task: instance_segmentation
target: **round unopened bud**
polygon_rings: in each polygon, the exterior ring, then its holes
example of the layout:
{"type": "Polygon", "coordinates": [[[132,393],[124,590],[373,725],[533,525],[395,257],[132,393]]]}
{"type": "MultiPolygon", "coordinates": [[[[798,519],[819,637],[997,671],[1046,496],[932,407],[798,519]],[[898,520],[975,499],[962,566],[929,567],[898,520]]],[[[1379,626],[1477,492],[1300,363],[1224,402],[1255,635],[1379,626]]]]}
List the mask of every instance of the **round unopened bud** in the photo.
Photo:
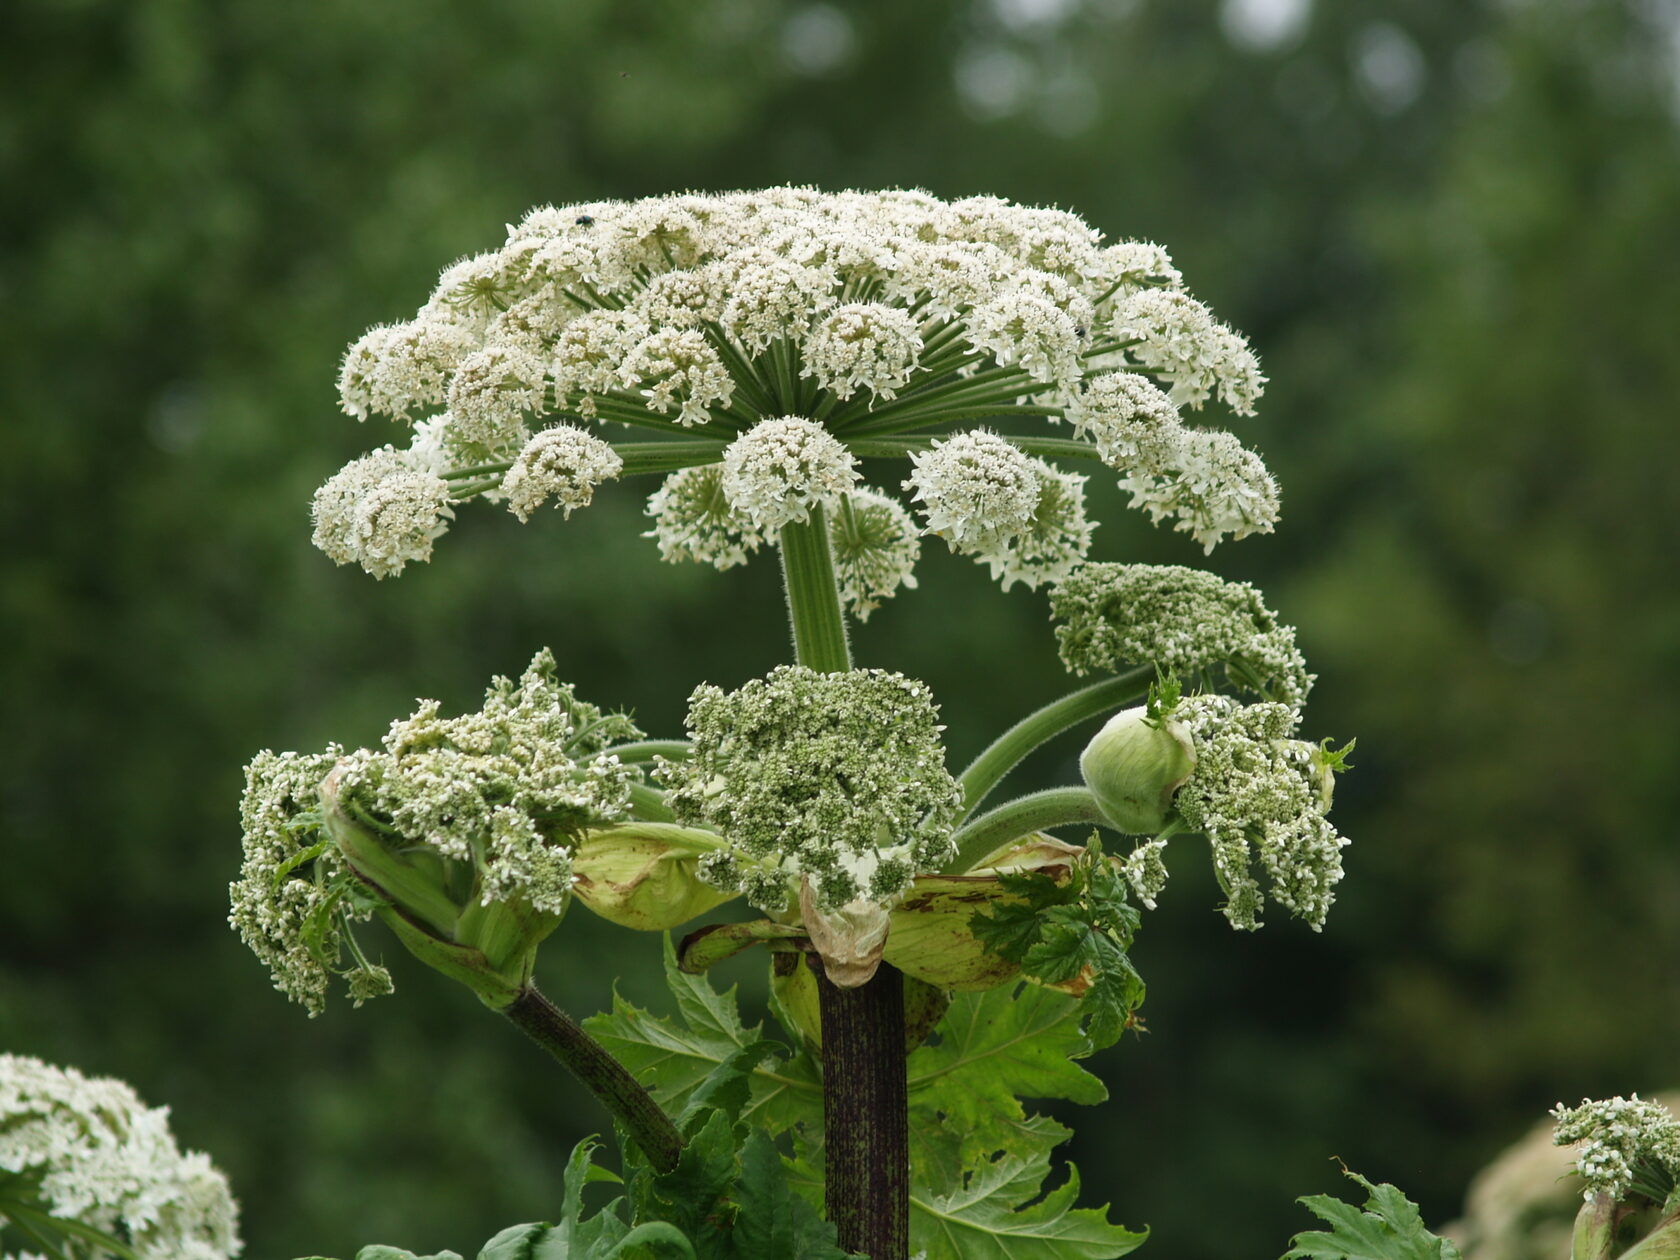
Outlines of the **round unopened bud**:
{"type": "Polygon", "coordinates": [[[1196,764],[1190,737],[1169,717],[1151,720],[1142,705],[1115,715],[1090,741],[1080,758],[1081,774],[1106,817],[1123,833],[1155,836],[1167,826],[1175,792],[1188,780],[1196,764]]]}

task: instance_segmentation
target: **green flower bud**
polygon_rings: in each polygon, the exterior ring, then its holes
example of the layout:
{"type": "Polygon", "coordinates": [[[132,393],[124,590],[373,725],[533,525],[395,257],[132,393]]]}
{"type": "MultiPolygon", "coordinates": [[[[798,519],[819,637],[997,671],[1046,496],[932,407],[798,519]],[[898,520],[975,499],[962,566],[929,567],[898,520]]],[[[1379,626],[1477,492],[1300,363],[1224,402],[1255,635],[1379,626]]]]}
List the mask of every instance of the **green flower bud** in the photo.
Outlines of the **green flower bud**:
{"type": "Polygon", "coordinates": [[[735,894],[699,879],[698,868],[702,855],[722,848],[723,840],[711,833],[667,824],[637,822],[587,832],[572,854],[573,896],[596,914],[618,925],[641,930],[661,931],[674,928],[730,899],[735,894]]]}
{"type": "Polygon", "coordinates": [[[1190,738],[1170,716],[1151,719],[1142,705],[1115,715],[1092,739],[1080,757],[1081,775],[1108,819],[1121,831],[1135,835],[1158,835],[1168,824],[1176,791],[1188,780],[1196,765],[1190,738]]]}

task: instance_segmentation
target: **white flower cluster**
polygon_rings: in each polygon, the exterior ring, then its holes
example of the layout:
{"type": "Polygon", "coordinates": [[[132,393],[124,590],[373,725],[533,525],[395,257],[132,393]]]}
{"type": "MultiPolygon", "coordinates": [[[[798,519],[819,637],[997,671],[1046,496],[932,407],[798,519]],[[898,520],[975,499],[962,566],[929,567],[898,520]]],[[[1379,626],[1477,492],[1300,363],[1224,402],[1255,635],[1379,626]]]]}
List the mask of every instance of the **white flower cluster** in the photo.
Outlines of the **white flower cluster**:
{"type": "Polygon", "coordinates": [[[831,550],[839,592],[848,610],[862,622],[901,587],[915,588],[914,567],[920,555],[920,535],[913,517],[896,499],[865,487],[847,494],[830,521],[831,550]]]}
{"type": "Polygon", "coordinates": [[[662,559],[673,562],[692,561],[710,564],[722,571],[743,563],[764,541],[764,536],[751,519],[735,509],[724,491],[724,469],[720,464],[685,469],[671,475],[649,499],[645,513],[654,520],[654,528],[645,535],[657,540],[662,559]]]}
{"type": "Polygon", "coordinates": [[[1587,1184],[1583,1197],[1590,1199],[1600,1191],[1617,1201],[1635,1189],[1643,1189],[1661,1201],[1680,1178],[1680,1122],[1658,1102],[1642,1100],[1636,1094],[1627,1099],[1587,1100],[1572,1109],[1559,1103],[1551,1113],[1556,1120],[1553,1137],[1555,1145],[1581,1144],[1575,1168],[1587,1184]]]}
{"type": "Polygon", "coordinates": [[[1314,680],[1295,642],[1294,628],[1281,624],[1251,584],[1225,581],[1207,572],[1178,566],[1092,563],[1081,566],[1052,590],[1050,602],[1061,658],[1067,669],[1079,675],[1117,670],[1122,663],[1148,664],[1186,680],[1219,673],[1231,687],[1300,709],[1314,680]]]}
{"type": "Polygon", "coordinates": [[[472,865],[480,903],[522,899],[540,911],[561,914],[571,887],[569,843],[581,830],[626,816],[631,774],[606,748],[640,734],[630,721],[578,700],[570,686],[555,679],[553,656],[544,649],[534,659],[517,684],[507,678],[494,679],[480,712],[444,719],[437,701],[424,701],[411,717],[393,722],[379,751],[359,750],[340,761],[340,800],[394,831],[408,843],[428,846],[444,858],[472,865]]]}
{"type": "Polygon", "coordinates": [[[446,482],[425,467],[423,459],[388,446],[348,464],[317,491],[313,501],[314,544],[338,564],[357,563],[376,578],[398,575],[409,562],[429,560],[434,540],[445,532],[453,517],[450,488],[446,482]]]}
{"type": "Polygon", "coordinates": [[[926,532],[943,537],[954,552],[973,555],[987,563],[1006,591],[1017,580],[1033,587],[1062,578],[1084,559],[1094,527],[1084,512],[1084,476],[1064,473],[1041,459],[1029,457],[1010,442],[989,431],[975,430],[931,445],[928,450],[911,455],[913,470],[905,485],[923,505],[926,532]]]}
{"type": "MultiPolygon", "coordinates": [[[[501,494],[523,520],[546,480],[563,509],[584,505],[604,463],[600,453],[527,446],[548,417],[627,425],[731,445],[727,484],[734,518],[718,513],[710,479],[683,468],[648,504],[664,557],[737,564],[771,531],[851,483],[849,455],[918,451],[903,435],[980,421],[1072,422],[1076,440],[1124,476],[1135,506],[1190,533],[1205,546],[1273,527],[1278,495],[1261,463],[1227,434],[1182,426],[1178,410],[1217,396],[1236,413],[1250,413],[1264,381],[1246,343],[1188,294],[1165,251],[1146,242],[1109,243],[1074,214],[979,196],[949,203],[916,191],[824,193],[797,187],[538,208],[510,228],[501,247],[452,265],[412,321],[372,329],[347,351],[339,382],[345,412],[425,425],[408,451],[387,448],[339,473],[316,497],[317,544],[384,577],[427,557],[455,502],[501,494]],[[787,472],[787,425],[809,426],[800,449],[822,461],[787,472]]],[[[1080,480],[1027,455],[984,494],[938,483],[967,438],[1005,439],[960,432],[918,459],[913,482],[927,508],[927,527],[990,567],[1004,584],[1053,580],[1084,555],[1089,539],[1080,480]]],[[[626,474],[673,466],[667,457],[623,464],[626,474]]],[[[1052,457],[1081,455],[1062,441],[1052,457]]],[[[695,461],[717,458],[695,442],[695,461]]],[[[1032,452],[1031,434],[1012,437],[1032,452]]]]}
{"type": "Polygon", "coordinates": [[[320,785],[344,752],[336,744],[322,754],[260,752],[246,768],[246,788],[241,804],[243,858],[240,877],[230,885],[230,924],[271,972],[275,988],[305,1007],[312,1016],[322,1012],[331,975],[342,973],[355,1004],[391,991],[391,980],[386,969],[363,960],[351,947],[352,965],[344,969],[339,963],[351,941],[350,918],[367,916],[353,911],[345,899],[350,877],[335,851],[321,842],[320,785]]]}
{"type": "Polygon", "coordinates": [[[1233,927],[1249,931],[1259,927],[1262,893],[1251,868],[1256,858],[1267,875],[1271,900],[1320,931],[1342,875],[1341,850],[1348,843],[1328,821],[1337,759],[1313,744],[1293,738],[1299,715],[1286,704],[1264,703],[1245,706],[1225,696],[1209,694],[1183,700],[1167,719],[1189,739],[1195,766],[1173,800],[1185,828],[1204,834],[1211,843],[1215,873],[1228,899],[1223,912],[1233,927]]]}
{"type": "Polygon", "coordinates": [[[242,814],[245,828],[242,876],[232,887],[232,923],[274,974],[276,987],[319,1014],[328,982],[344,949],[357,961],[345,974],[357,1002],[390,990],[389,976],[362,960],[349,929],[352,917],[369,913],[344,863],[323,833],[318,788],[327,774],[336,771],[339,802],[357,822],[468,867],[468,903],[520,901],[543,913],[562,914],[572,887],[571,846],[585,829],[627,816],[632,772],[608,750],[612,744],[639,737],[634,724],[577,699],[571,687],[555,679],[553,658],[545,649],[517,682],[495,678],[480,712],[444,719],[436,701],[424,701],[411,717],[393,722],[380,749],[344,753],[336,747],[316,756],[263,752],[251,763],[242,814]]]}
{"type": "Polygon", "coordinates": [[[1224,431],[1186,430],[1174,454],[1174,465],[1164,473],[1134,472],[1121,479],[1121,486],[1132,493],[1131,506],[1147,511],[1154,523],[1176,516],[1175,530],[1189,533],[1209,554],[1226,535],[1239,539],[1257,533],[1271,533],[1279,515],[1279,497],[1276,484],[1256,453],[1242,446],[1234,436],[1224,431]]]}
{"type": "Polygon", "coordinates": [[[751,903],[772,914],[783,910],[804,876],[810,879],[821,911],[834,911],[860,899],[884,905],[902,893],[916,873],[934,869],[952,854],[950,838],[960,808],[961,790],[946,769],[937,710],[925,685],[895,673],[872,669],[828,674],[786,665],[730,694],[708,684],[697,688],[689,702],[688,729],[695,744],[691,760],[661,765],[678,819],[717,828],[729,846],[702,859],[701,876],[720,887],[743,891],[751,903]]]}
{"type": "MultiPolygon", "coordinates": [[[[129,1246],[141,1260],[228,1260],[241,1254],[236,1205],[225,1178],[202,1153],[181,1153],[168,1127],[168,1108],[147,1108],[127,1084],[55,1067],[30,1057],[0,1053],[0,1173],[16,1177],[8,1191],[31,1186],[24,1204],[60,1221],[93,1229],[129,1246]]],[[[105,1250],[77,1245],[75,1255],[106,1255],[105,1250]]],[[[0,1213],[0,1233],[7,1222],[0,1213]]]]}
{"type": "Polygon", "coordinates": [[[743,434],[723,454],[721,488],[733,512],[747,518],[760,532],[773,533],[789,523],[807,521],[813,508],[831,506],[856,484],[855,459],[842,443],[819,424],[796,416],[763,421],[743,434]]]}
{"type": "Polygon", "coordinates": [[[500,484],[510,509],[523,523],[551,496],[565,516],[591,502],[595,487],[620,475],[624,460],[608,443],[573,425],[557,425],[540,432],[523,447],[500,484]]]}

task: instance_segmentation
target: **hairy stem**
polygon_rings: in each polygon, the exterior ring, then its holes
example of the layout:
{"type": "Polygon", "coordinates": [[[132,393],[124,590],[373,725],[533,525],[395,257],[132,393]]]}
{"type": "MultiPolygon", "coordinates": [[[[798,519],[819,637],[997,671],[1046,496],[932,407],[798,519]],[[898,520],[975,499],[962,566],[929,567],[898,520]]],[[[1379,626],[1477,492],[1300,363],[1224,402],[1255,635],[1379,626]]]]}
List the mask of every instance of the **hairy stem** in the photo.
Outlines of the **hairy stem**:
{"type": "Polygon", "coordinates": [[[790,523],[782,528],[780,538],[782,563],[797,663],[821,672],[843,672],[852,668],[845,624],[834,573],[825,514],[821,506],[813,506],[808,521],[790,523]]]}
{"type": "Polygon", "coordinates": [[[674,1124],[646,1090],[624,1066],[533,986],[527,986],[502,1010],[509,1020],[576,1076],[622,1125],[660,1172],[670,1172],[676,1165],[684,1142],[674,1124]]]}
{"type": "Polygon", "coordinates": [[[702,439],[677,440],[615,443],[614,448],[625,463],[620,475],[624,477],[668,472],[719,462],[726,445],[723,441],[702,439]]]}
{"type": "Polygon", "coordinates": [[[964,814],[972,813],[1011,769],[1039,746],[1077,724],[1143,698],[1154,672],[1148,667],[1138,667],[1068,694],[1020,720],[999,736],[969,764],[958,780],[964,791],[964,814]]]}
{"type": "Polygon", "coordinates": [[[631,812],[635,817],[646,821],[666,823],[674,821],[676,816],[674,812],[666,802],[665,794],[652,786],[641,783],[631,783],[629,787],[631,812]]]}
{"type": "Polygon", "coordinates": [[[883,963],[868,982],[855,988],[841,988],[826,978],[819,959],[813,956],[822,1026],[824,1112],[825,1202],[828,1219],[836,1225],[840,1248],[879,1260],[906,1260],[909,1242],[909,1188],[907,1086],[902,973],[883,963]]]}
{"type": "Polygon", "coordinates": [[[1034,832],[1053,827],[1080,824],[1111,826],[1088,788],[1066,787],[1026,795],[994,808],[960,828],[952,837],[957,849],[956,856],[944,866],[942,874],[960,874],[972,870],[984,859],[1010,843],[1034,832]]]}

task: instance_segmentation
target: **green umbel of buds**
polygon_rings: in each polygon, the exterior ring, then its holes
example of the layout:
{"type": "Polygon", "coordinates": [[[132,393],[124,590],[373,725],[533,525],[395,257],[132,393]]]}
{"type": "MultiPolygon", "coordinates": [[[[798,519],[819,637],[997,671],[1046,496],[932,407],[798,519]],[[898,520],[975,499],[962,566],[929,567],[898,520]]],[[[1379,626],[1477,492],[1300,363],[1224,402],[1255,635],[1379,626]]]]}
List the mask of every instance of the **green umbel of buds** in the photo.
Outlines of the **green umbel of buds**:
{"type": "Polygon", "coordinates": [[[355,923],[378,915],[424,961],[463,981],[491,1006],[505,1006],[528,978],[536,945],[557,926],[574,893],[573,854],[587,835],[630,820],[636,772],[610,751],[613,745],[640,735],[632,723],[579,700],[543,651],[519,680],[495,679],[479,712],[446,719],[431,700],[392,725],[380,748],[306,755],[262,753],[251,763],[243,808],[245,862],[232,891],[232,923],[274,973],[276,986],[318,1014],[332,974],[342,975],[357,1002],[390,990],[389,976],[365,957],[356,940],[355,923]]]}
{"type": "Polygon", "coordinates": [[[1133,835],[1156,835],[1167,828],[1176,791],[1188,780],[1196,765],[1192,743],[1171,717],[1151,716],[1147,707],[1141,706],[1115,714],[1091,740],[1080,757],[1081,775],[1107,818],[1121,831],[1133,835]]]}

